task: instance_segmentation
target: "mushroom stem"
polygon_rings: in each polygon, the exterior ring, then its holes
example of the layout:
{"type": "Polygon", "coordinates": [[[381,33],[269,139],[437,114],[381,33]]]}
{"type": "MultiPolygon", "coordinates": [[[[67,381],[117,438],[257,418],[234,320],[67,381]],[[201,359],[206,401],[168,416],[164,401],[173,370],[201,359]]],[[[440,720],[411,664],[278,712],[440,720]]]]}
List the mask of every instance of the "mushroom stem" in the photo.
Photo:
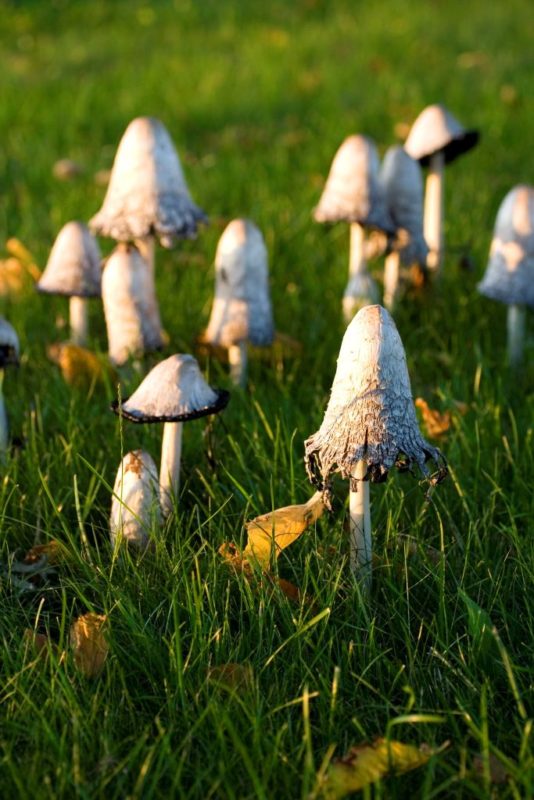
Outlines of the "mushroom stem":
{"type": "Polygon", "coordinates": [[[155,267],[155,241],[153,236],[148,236],[148,237],[137,239],[134,243],[141,256],[147,264],[153,281],[154,281],[155,267]]]}
{"type": "Polygon", "coordinates": [[[364,480],[367,472],[367,465],[365,460],[359,460],[353,468],[351,475],[350,504],[350,564],[352,572],[357,575],[365,591],[369,591],[371,582],[372,555],[370,502],[369,481],[364,480]]]}
{"type": "Polygon", "coordinates": [[[77,345],[83,346],[87,343],[88,331],[88,307],[86,298],[75,296],[71,296],[69,303],[69,313],[71,337],[72,342],[77,345]]]}
{"type": "Polygon", "coordinates": [[[161,337],[161,332],[162,328],[158,302],[157,300],[155,282],[155,240],[154,236],[147,236],[147,237],[135,240],[135,245],[148,268],[149,281],[147,286],[146,307],[146,314],[151,320],[151,326],[161,337]]]}
{"type": "Polygon", "coordinates": [[[508,306],[507,322],[508,342],[508,353],[510,366],[516,367],[521,363],[523,356],[523,350],[525,331],[525,322],[526,320],[525,307],[522,305],[513,304],[508,306]]]}
{"type": "Polygon", "coordinates": [[[161,456],[160,473],[160,500],[163,514],[166,518],[173,511],[173,498],[178,496],[180,481],[180,471],[182,440],[182,422],[166,422],[164,426],[161,456]]]}
{"type": "Polygon", "coordinates": [[[4,369],[0,369],[0,460],[3,459],[8,449],[9,439],[9,434],[8,421],[3,392],[4,369]]]}
{"type": "Polygon", "coordinates": [[[383,297],[384,305],[389,311],[393,311],[395,305],[398,289],[400,270],[400,256],[398,252],[394,251],[385,258],[384,285],[384,295],[383,297]]]}
{"type": "Polygon", "coordinates": [[[247,380],[247,365],[248,359],[247,344],[246,340],[242,340],[236,344],[232,345],[228,348],[228,357],[230,368],[230,375],[234,385],[245,388],[247,380]]]}
{"type": "Polygon", "coordinates": [[[443,152],[438,152],[430,157],[428,173],[426,183],[424,211],[424,237],[429,248],[429,253],[427,257],[427,265],[429,269],[439,273],[443,254],[443,229],[444,207],[444,169],[445,161],[443,152]]]}
{"type": "Polygon", "coordinates": [[[349,270],[349,277],[367,271],[367,263],[365,255],[365,231],[363,226],[358,223],[352,223],[350,227],[350,247],[349,270]]]}

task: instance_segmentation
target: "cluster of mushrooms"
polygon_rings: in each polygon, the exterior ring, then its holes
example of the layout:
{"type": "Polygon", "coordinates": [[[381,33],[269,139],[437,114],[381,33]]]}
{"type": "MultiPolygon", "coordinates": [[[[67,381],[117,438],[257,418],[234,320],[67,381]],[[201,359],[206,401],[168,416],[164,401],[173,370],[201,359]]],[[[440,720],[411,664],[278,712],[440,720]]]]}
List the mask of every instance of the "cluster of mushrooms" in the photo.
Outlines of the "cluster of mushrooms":
{"type": "MultiPolygon", "coordinates": [[[[403,267],[416,265],[425,272],[439,274],[443,261],[444,167],[476,144],[478,132],[464,129],[442,105],[426,107],[414,123],[404,146],[390,147],[381,165],[375,144],[365,135],[349,135],[337,152],[313,218],[320,223],[346,222],[350,225],[349,281],[343,298],[343,314],[348,325],[340,349],[335,377],[321,428],[305,441],[305,465],[310,480],[321,492],[329,507],[333,473],[338,473],[350,483],[350,558],[352,568],[369,587],[372,554],[369,483],[384,481],[391,467],[416,468],[433,484],[446,475],[446,462],[439,450],[426,442],[418,428],[403,346],[391,314],[397,301],[403,267]],[[385,254],[383,308],[377,284],[369,272],[368,259],[385,254]],[[424,192],[422,167],[429,168],[424,192]]],[[[103,206],[88,224],[68,222],[58,234],[37,290],[70,298],[70,341],[84,347],[88,340],[87,299],[102,296],[110,361],[118,368],[165,345],[155,286],[155,243],[169,249],[179,239],[196,237],[198,225],[208,219],[190,196],[177,152],[165,127],[156,119],[145,117],[132,120],[119,144],[103,206]],[[95,234],[113,239],[117,245],[103,265],[95,234]]],[[[183,423],[224,410],[230,394],[207,384],[193,355],[175,354],[155,365],[128,400],[116,400],[111,408],[125,419],[138,424],[163,423],[160,474],[150,454],[139,449],[124,455],[114,485],[110,526],[112,544],[147,548],[151,531],[173,513],[178,500],[183,423]]],[[[223,232],[215,256],[215,296],[208,325],[200,340],[206,345],[227,350],[231,380],[237,387],[247,385],[247,345],[271,346],[275,333],[269,286],[267,249],[261,232],[250,219],[233,219],[223,232]]],[[[513,365],[521,361],[525,305],[534,305],[534,188],[519,185],[506,196],[499,211],[486,274],[478,289],[484,295],[509,304],[509,355],[513,365]]],[[[0,370],[18,361],[19,342],[10,323],[0,320],[0,370]]],[[[0,452],[6,454],[9,424],[0,394],[0,452]]]]}

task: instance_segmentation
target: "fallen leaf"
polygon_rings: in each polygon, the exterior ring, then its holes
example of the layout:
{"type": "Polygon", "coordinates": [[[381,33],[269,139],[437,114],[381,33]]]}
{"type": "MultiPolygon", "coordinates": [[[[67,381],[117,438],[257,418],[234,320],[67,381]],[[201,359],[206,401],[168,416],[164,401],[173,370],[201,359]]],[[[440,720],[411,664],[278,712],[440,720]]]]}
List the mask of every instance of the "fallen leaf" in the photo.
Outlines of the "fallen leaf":
{"type": "Polygon", "coordinates": [[[411,128],[411,124],[405,121],[398,121],[394,126],[394,133],[397,138],[403,141],[407,138],[410,132],[411,128]]]}
{"type": "Polygon", "coordinates": [[[26,270],[20,261],[13,257],[0,261],[0,294],[3,296],[20,293],[24,287],[26,275],[26,270]]]}
{"type": "Polygon", "coordinates": [[[28,551],[23,560],[24,564],[33,564],[42,562],[43,558],[51,566],[63,563],[68,559],[68,554],[65,546],[56,540],[52,540],[46,544],[35,545],[28,551]]]}
{"type": "Polygon", "coordinates": [[[451,414],[449,410],[442,413],[436,410],[431,409],[423,398],[418,397],[415,401],[415,406],[421,410],[423,422],[426,432],[430,437],[437,438],[444,435],[450,429],[451,423],[451,414]]]}
{"type": "Polygon", "coordinates": [[[81,165],[71,159],[65,158],[59,160],[54,164],[52,169],[53,175],[57,180],[68,181],[78,177],[83,173],[83,169],[81,165]]]}
{"type": "MultiPolygon", "coordinates": [[[[302,350],[302,344],[288,335],[276,331],[274,340],[271,346],[267,347],[261,347],[249,345],[248,350],[248,355],[251,360],[265,361],[278,360],[295,357],[301,354],[302,350]]],[[[197,337],[195,344],[196,354],[205,358],[209,356],[224,364],[228,364],[228,349],[219,345],[213,344],[207,341],[204,332],[197,337]]]]}
{"type": "Polygon", "coordinates": [[[250,691],[254,689],[254,673],[251,665],[231,662],[224,664],[212,667],[208,671],[208,681],[233,691],[250,691]]]}
{"type": "Polygon", "coordinates": [[[70,631],[70,641],[76,666],[79,671],[87,677],[97,677],[101,672],[108,655],[109,647],[106,636],[107,616],[93,613],[87,613],[76,620],[72,625],[70,631]]]}
{"type": "Polygon", "coordinates": [[[15,237],[10,237],[6,243],[6,248],[8,252],[17,259],[25,264],[29,263],[33,263],[34,259],[32,254],[20,240],[15,237]]]}
{"type": "Polygon", "coordinates": [[[28,628],[23,631],[23,640],[28,643],[34,652],[35,655],[44,658],[47,656],[50,650],[57,651],[57,647],[50,639],[48,635],[42,633],[38,633],[34,630],[28,628]]]}
{"type": "MultiPolygon", "coordinates": [[[[491,783],[495,785],[502,785],[506,783],[508,778],[508,773],[505,767],[502,763],[493,753],[489,753],[488,763],[489,777],[491,783]]],[[[481,777],[485,777],[486,771],[485,758],[481,755],[476,755],[473,759],[473,767],[476,774],[481,777]]]]}
{"type": "Polygon", "coordinates": [[[109,182],[111,175],[111,170],[105,169],[97,171],[94,175],[94,180],[96,184],[102,186],[106,186],[109,182]]]}
{"type": "Polygon", "coordinates": [[[236,545],[230,542],[228,542],[221,545],[218,550],[219,555],[224,559],[226,563],[234,568],[237,572],[246,572],[251,574],[251,570],[250,563],[244,558],[243,554],[236,545]]]}
{"type": "Polygon", "coordinates": [[[104,383],[106,378],[113,384],[118,383],[118,375],[110,365],[104,364],[94,353],[87,349],[71,343],[50,344],[47,349],[48,358],[60,367],[63,377],[70,386],[83,390],[87,390],[98,384],[104,383]]]}

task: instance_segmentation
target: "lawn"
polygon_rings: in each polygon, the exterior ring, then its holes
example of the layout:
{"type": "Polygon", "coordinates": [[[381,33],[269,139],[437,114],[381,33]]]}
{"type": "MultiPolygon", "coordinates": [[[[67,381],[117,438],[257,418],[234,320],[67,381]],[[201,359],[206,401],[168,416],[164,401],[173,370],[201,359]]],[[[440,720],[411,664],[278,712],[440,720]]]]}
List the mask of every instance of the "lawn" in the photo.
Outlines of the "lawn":
{"type": "MultiPolygon", "coordinates": [[[[524,368],[512,376],[506,364],[506,308],[478,295],[497,208],[511,186],[532,181],[531,131],[534,114],[533,8],[529,0],[361,3],[356,0],[107,2],[12,0],[1,5],[0,245],[17,236],[44,269],[52,242],[65,221],[93,217],[105,194],[94,173],[109,169],[121,134],[134,116],[155,115],[168,127],[181,157],[192,196],[211,218],[196,240],[156,254],[156,279],[163,323],[171,342],[164,353],[190,352],[208,319],[213,291],[213,257],[222,228],[235,216],[249,216],[262,229],[268,248],[276,327],[302,344],[302,354],[279,362],[252,360],[247,391],[234,390],[227,411],[211,423],[195,421],[185,431],[182,482],[178,512],[154,535],[155,549],[141,557],[112,551],[108,531],[111,489],[122,454],[140,446],[159,456],[161,428],[123,424],[108,409],[116,391],[112,381],[88,392],[70,388],[47,356],[47,345],[66,338],[66,300],[36,294],[31,285],[0,299],[0,311],[20,334],[21,368],[5,373],[4,389],[12,431],[25,445],[7,458],[0,483],[1,642],[0,795],[7,798],[288,798],[317,796],[328,765],[354,745],[385,736],[407,743],[447,747],[417,771],[374,784],[365,797],[528,797],[534,793],[533,715],[534,326],[530,320],[524,368]],[[340,306],[347,273],[348,229],[316,225],[312,218],[333,154],[345,136],[356,131],[372,136],[381,151],[399,141],[424,105],[442,100],[464,124],[480,128],[481,145],[450,167],[446,190],[448,250],[441,285],[407,295],[394,315],[407,353],[413,393],[452,417],[449,431],[435,443],[449,460],[450,474],[427,501],[425,484],[404,473],[371,488],[376,565],[370,598],[364,597],[348,566],[347,485],[336,481],[334,513],[323,517],[281,555],[275,570],[301,589],[298,603],[258,575],[253,581],[229,567],[218,552],[225,542],[246,543],[244,521],[274,508],[306,501],[312,493],[303,464],[303,441],[321,425],[344,328],[340,306]],[[110,653],[101,676],[91,679],[79,674],[68,651],[69,628],[76,617],[89,611],[108,615],[110,653]],[[11,582],[8,566],[33,544],[60,541],[68,556],[39,590],[22,592],[11,582]],[[231,663],[247,665],[249,680],[234,688],[209,680],[211,668],[231,663]],[[48,633],[54,645],[47,658],[37,657],[23,631],[48,633]],[[82,168],[75,180],[59,181],[52,174],[55,161],[71,158],[82,168]]],[[[106,338],[101,303],[91,306],[92,348],[105,358],[106,338]]],[[[213,385],[230,388],[226,369],[214,360],[201,362],[213,385]]]]}

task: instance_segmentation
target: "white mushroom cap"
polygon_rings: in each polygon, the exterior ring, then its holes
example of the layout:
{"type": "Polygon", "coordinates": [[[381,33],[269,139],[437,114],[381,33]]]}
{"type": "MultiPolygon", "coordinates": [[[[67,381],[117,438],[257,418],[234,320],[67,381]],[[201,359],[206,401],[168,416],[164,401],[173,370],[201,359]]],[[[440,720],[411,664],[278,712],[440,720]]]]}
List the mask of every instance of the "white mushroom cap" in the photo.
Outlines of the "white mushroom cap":
{"type": "Polygon", "coordinates": [[[266,346],[272,343],[274,336],[274,326],[268,279],[268,264],[267,251],[261,232],[251,221],[243,219],[235,219],[228,224],[219,240],[215,259],[216,279],[215,296],[211,314],[204,339],[214,345],[229,347],[242,341],[247,341],[255,345],[266,346]]]}
{"type": "Polygon", "coordinates": [[[161,510],[159,498],[159,483],[156,465],[148,452],[141,450],[135,450],[125,455],[120,464],[114,485],[110,521],[110,532],[111,542],[114,547],[118,538],[123,538],[131,545],[138,547],[146,547],[152,528],[161,522],[161,510]]]}
{"type": "Polygon", "coordinates": [[[431,156],[442,151],[444,155],[446,163],[452,162],[455,158],[475,146],[479,139],[479,132],[475,130],[466,130],[443,105],[435,104],[426,107],[419,115],[413,124],[404,146],[407,153],[423,165],[427,165],[431,156]]]}
{"type": "Polygon", "coordinates": [[[509,304],[534,306],[534,187],[526,185],[518,185],[508,193],[501,204],[497,216],[487,269],[483,279],[478,285],[478,291],[488,297],[509,304]]]}
{"type": "Polygon", "coordinates": [[[229,399],[229,395],[227,391],[214,389],[205,382],[195,357],[187,354],[176,354],[159,363],[151,370],[131,397],[119,406],[116,401],[111,405],[114,411],[131,421],[140,423],[157,422],[171,422],[186,421],[217,413],[225,407],[229,399]]]}
{"type": "Polygon", "coordinates": [[[421,169],[418,162],[406,153],[402,146],[393,146],[386,152],[380,171],[380,182],[384,192],[387,208],[397,230],[405,231],[405,235],[398,237],[398,243],[393,243],[393,249],[398,249],[402,263],[409,266],[413,263],[425,264],[429,249],[423,236],[423,181],[421,169]]]}
{"type": "Polygon", "coordinates": [[[314,212],[314,217],[317,222],[333,222],[343,221],[351,223],[356,222],[362,225],[392,232],[394,228],[387,212],[381,187],[378,180],[380,162],[376,148],[371,139],[361,135],[352,135],[345,139],[335,155],[320,201],[314,212]]]}
{"type": "Polygon", "coordinates": [[[156,350],[162,347],[161,325],[154,293],[153,283],[145,262],[139,252],[133,245],[119,244],[112,253],[106,262],[102,278],[102,295],[108,340],[108,350],[111,361],[117,365],[123,364],[132,356],[139,356],[148,351],[156,350]]]}
{"type": "Polygon", "coordinates": [[[0,317],[0,370],[9,365],[17,365],[19,362],[20,348],[18,336],[12,325],[6,320],[0,317]]]}
{"type": "Polygon", "coordinates": [[[349,325],[344,336],[338,358],[337,369],[324,419],[320,429],[305,441],[306,466],[310,480],[322,487],[328,487],[330,473],[338,472],[347,479],[358,461],[366,460],[371,480],[382,481],[402,453],[406,463],[416,463],[424,474],[429,475],[425,463],[430,457],[443,466],[443,458],[439,450],[426,442],[420,433],[416,417],[403,345],[391,315],[379,305],[363,307],[349,325]]]}
{"type": "Polygon", "coordinates": [[[101,297],[101,255],[97,242],[83,222],[72,221],[64,225],[57,237],[50,253],[46,268],[36,286],[39,292],[68,296],[91,297],[101,297]]]}
{"type": "Polygon", "coordinates": [[[191,238],[196,235],[198,222],[206,221],[205,213],[193,203],[186,184],[177,152],[165,127],[159,120],[149,117],[138,117],[130,123],[120,142],[115,158],[105,199],[102,208],[90,221],[90,226],[96,233],[121,241],[132,241],[154,235],[158,237],[163,247],[171,247],[176,238],[191,238]]]}

